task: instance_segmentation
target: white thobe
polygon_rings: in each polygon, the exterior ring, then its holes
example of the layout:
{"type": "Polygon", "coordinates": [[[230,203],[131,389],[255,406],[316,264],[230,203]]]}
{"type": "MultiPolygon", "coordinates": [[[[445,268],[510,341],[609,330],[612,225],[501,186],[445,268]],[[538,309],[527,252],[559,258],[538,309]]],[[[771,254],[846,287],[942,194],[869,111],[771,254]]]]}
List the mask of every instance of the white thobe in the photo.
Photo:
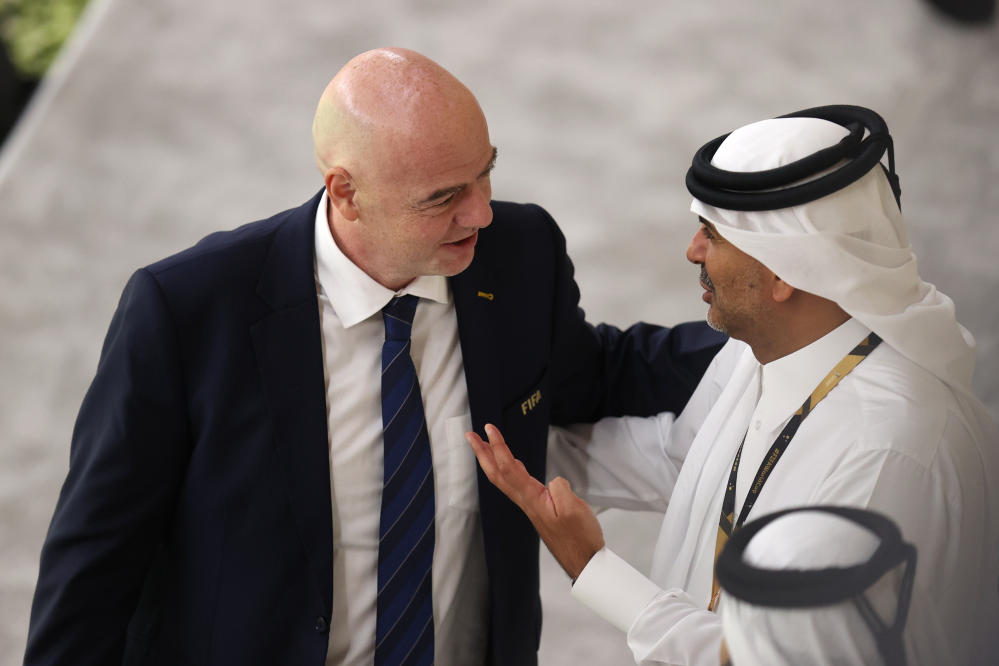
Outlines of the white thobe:
{"type": "MultiPolygon", "coordinates": [[[[720,615],[708,611],[715,546],[725,485],[740,442],[746,439],[736,491],[736,516],[764,455],[793,413],[837,362],[869,333],[861,323],[850,320],[820,340],[773,363],[761,367],[746,344],[732,340],[718,353],[680,417],[666,413],[644,419],[625,417],[553,432],[549,449],[549,474],[566,476],[580,496],[599,506],[665,511],[649,578],[637,572],[606,548],[593,558],[573,585],[573,595],[627,633],[628,644],[639,664],[718,664],[722,635],[720,615]]],[[[884,342],[831,391],[805,420],[768,479],[747,520],[787,507],[822,504],[850,505],[883,512],[898,523],[905,539],[917,545],[919,561],[905,638],[910,664],[977,664],[994,655],[999,616],[999,467],[994,426],[968,419],[967,400],[884,342]]],[[[830,636],[828,640],[850,640],[850,636],[830,636]]]]}

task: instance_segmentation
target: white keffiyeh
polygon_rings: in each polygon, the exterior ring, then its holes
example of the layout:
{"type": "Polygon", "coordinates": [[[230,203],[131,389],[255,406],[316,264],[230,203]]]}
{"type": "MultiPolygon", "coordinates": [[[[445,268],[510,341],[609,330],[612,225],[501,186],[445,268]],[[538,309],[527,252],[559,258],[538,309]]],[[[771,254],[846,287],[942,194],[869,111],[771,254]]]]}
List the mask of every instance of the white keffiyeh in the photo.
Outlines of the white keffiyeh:
{"type": "MultiPolygon", "coordinates": [[[[918,276],[916,258],[908,241],[901,215],[883,170],[877,166],[852,185],[810,203],[778,210],[753,212],[715,208],[694,198],[690,210],[713,223],[727,240],[768,267],[791,286],[833,300],[849,314],[868,326],[898,351],[959,390],[969,393],[974,363],[974,341],[970,333],[956,322],[952,300],[918,276]]],[[[785,165],[840,141],[849,131],[836,123],[814,118],[785,118],[760,121],[733,131],[712,158],[712,165],[733,172],[761,171],[785,165]]]]}
{"type": "MultiPolygon", "coordinates": [[[[715,225],[720,234],[735,246],[762,263],[791,286],[836,302],[844,311],[870,328],[893,348],[949,385],[954,391],[967,418],[979,435],[992,429],[991,416],[971,391],[976,348],[972,335],[956,321],[953,300],[919,277],[916,257],[908,241],[903,218],[880,164],[846,188],[802,205],[767,211],[739,211],[714,207],[694,198],[690,210],[715,225]]],[[[750,172],[767,170],[788,164],[839,142],[849,131],[844,127],[823,119],[797,117],[763,120],[733,131],[721,144],[711,160],[711,165],[730,172],[750,172]]]]}

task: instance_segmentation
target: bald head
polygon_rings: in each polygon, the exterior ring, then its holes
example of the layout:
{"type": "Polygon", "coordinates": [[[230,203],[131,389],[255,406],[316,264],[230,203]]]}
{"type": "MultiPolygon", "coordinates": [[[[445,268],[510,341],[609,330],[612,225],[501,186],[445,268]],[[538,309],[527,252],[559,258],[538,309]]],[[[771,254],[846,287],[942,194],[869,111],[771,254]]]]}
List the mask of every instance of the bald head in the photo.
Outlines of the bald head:
{"type": "Polygon", "coordinates": [[[323,174],[336,167],[344,168],[357,179],[388,169],[407,167],[406,160],[422,147],[441,143],[456,122],[485,122],[480,109],[472,93],[449,72],[422,54],[399,48],[382,48],[360,54],[348,62],[331,81],[320,98],[313,124],[314,147],[318,166],[323,174]]]}
{"type": "Polygon", "coordinates": [[[488,226],[492,219],[490,175],[497,151],[491,144],[485,119],[472,93],[453,76],[427,57],[411,51],[392,48],[366,52],[349,61],[328,85],[319,102],[313,126],[316,159],[327,190],[326,218],[334,241],[347,258],[384,286],[395,290],[421,275],[453,275],[465,269],[473,258],[478,229],[488,226]]]}

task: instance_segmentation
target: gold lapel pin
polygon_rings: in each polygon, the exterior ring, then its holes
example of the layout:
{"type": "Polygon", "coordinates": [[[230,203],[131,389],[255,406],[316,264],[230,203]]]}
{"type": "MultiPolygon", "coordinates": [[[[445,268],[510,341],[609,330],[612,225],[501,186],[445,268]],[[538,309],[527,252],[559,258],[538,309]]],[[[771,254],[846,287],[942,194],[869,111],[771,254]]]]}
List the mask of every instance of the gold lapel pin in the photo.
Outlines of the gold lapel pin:
{"type": "Polygon", "coordinates": [[[495,297],[493,293],[489,292],[480,291],[477,292],[477,296],[486,300],[493,301],[495,297]]]}

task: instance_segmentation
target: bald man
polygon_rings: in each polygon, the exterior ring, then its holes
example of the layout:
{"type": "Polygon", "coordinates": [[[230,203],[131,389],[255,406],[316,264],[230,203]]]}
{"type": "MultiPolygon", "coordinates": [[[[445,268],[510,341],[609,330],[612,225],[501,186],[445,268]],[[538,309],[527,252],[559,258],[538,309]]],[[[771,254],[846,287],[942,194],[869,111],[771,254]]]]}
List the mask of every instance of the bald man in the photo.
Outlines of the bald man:
{"type": "Polygon", "coordinates": [[[480,477],[463,434],[500,423],[533,475],[543,476],[548,424],[681,409],[723,339],[697,324],[667,330],[640,324],[625,332],[584,322],[563,235],[540,207],[491,201],[490,175],[497,153],[474,95],[440,66],[412,51],[382,48],[352,59],[329,84],[319,102],[312,131],[323,188],[302,206],[207,239],[132,275],[114,315],[93,384],[85,397],[73,436],[70,468],[43,551],[25,663],[29,664],[489,664],[519,666],[535,663],[541,625],[537,535],[517,508],[480,477]]]}

